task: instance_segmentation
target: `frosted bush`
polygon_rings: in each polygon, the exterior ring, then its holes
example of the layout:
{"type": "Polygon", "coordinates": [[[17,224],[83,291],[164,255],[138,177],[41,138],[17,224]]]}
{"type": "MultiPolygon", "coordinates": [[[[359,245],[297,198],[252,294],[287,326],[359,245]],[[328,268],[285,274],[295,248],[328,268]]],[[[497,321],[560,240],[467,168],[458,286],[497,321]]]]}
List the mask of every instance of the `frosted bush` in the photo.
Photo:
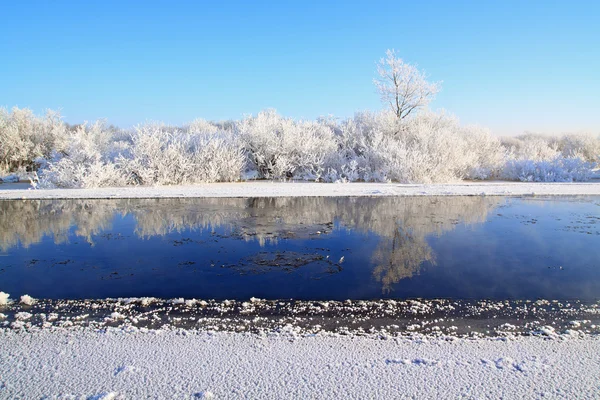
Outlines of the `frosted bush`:
{"type": "Polygon", "coordinates": [[[398,139],[406,151],[406,158],[404,162],[405,174],[407,182],[420,182],[424,183],[457,181],[467,176],[475,161],[467,150],[467,143],[458,121],[455,117],[442,113],[438,114],[429,112],[419,115],[408,121],[398,135],[398,139]]]}
{"type": "Polygon", "coordinates": [[[600,162],[600,137],[595,137],[589,134],[567,134],[558,140],[558,148],[565,157],[579,157],[589,162],[600,162]]]}
{"type": "Polygon", "coordinates": [[[261,178],[277,178],[317,179],[324,173],[325,161],[338,149],[332,129],[325,124],[308,121],[296,121],[279,116],[273,109],[246,118],[237,124],[235,129],[245,143],[251,170],[256,170],[261,178]]]}
{"type": "Polygon", "coordinates": [[[23,167],[33,168],[33,162],[36,158],[49,156],[53,151],[62,149],[66,143],[66,126],[62,121],[59,113],[49,110],[44,117],[36,117],[30,109],[20,109],[16,107],[10,111],[0,108],[0,171],[11,171],[23,167]]]}
{"type": "Polygon", "coordinates": [[[506,149],[508,154],[507,158],[514,160],[551,161],[560,155],[558,148],[558,144],[553,138],[530,134],[508,139],[503,139],[503,143],[506,149]]]}
{"type": "Polygon", "coordinates": [[[171,131],[163,126],[152,124],[137,127],[131,138],[131,146],[128,153],[118,158],[117,163],[127,176],[130,183],[152,185],[184,184],[188,183],[238,181],[246,163],[243,152],[243,143],[234,135],[230,132],[219,131],[207,132],[195,132],[171,131]]]}
{"type": "Polygon", "coordinates": [[[126,151],[127,143],[114,141],[113,134],[106,129],[103,121],[99,121],[89,126],[85,124],[81,125],[68,135],[68,144],[62,152],[54,152],[48,160],[41,159],[40,163],[43,167],[39,175],[39,182],[38,186],[42,188],[61,187],[88,188],[106,186],[121,186],[126,184],[126,177],[114,162],[121,152],[126,151]]]}
{"type": "Polygon", "coordinates": [[[341,124],[341,132],[337,136],[339,147],[338,156],[330,161],[327,179],[343,181],[349,180],[413,182],[423,183],[455,181],[466,178],[485,179],[498,172],[502,164],[504,153],[499,142],[488,130],[477,127],[461,126],[456,118],[443,112],[439,113],[426,112],[409,119],[399,121],[393,113],[385,112],[377,114],[359,113],[354,118],[341,124]]]}
{"type": "Polygon", "coordinates": [[[199,118],[191,122],[185,129],[187,132],[194,133],[218,133],[221,129],[217,126],[208,121],[199,118]]]}
{"type": "Polygon", "coordinates": [[[246,165],[246,160],[244,154],[244,144],[238,137],[230,132],[225,132],[197,133],[194,139],[194,150],[193,157],[196,167],[196,171],[194,174],[196,182],[224,182],[239,181],[241,178],[241,174],[246,165]]]}
{"type": "Polygon", "coordinates": [[[172,129],[161,124],[147,124],[138,127],[127,135],[120,131],[110,131],[103,123],[99,122],[90,126],[82,125],[69,135],[69,144],[63,152],[55,152],[47,159],[41,159],[42,168],[39,179],[39,187],[79,187],[83,188],[109,186],[120,186],[128,184],[161,185],[206,182],[238,181],[245,166],[244,145],[232,132],[216,131],[213,126],[212,132],[198,132],[198,129],[205,129],[209,125],[197,123],[189,127],[187,132],[172,129]]]}
{"type": "Polygon", "coordinates": [[[558,156],[552,160],[543,160],[539,161],[529,160],[508,160],[502,172],[502,178],[509,180],[516,180],[528,182],[562,182],[585,181],[589,180],[592,172],[593,164],[586,161],[580,158],[566,158],[562,156],[558,156]]]}
{"type": "Polygon", "coordinates": [[[513,138],[503,139],[503,144],[507,150],[506,162],[501,175],[503,179],[533,182],[562,182],[585,181],[590,179],[600,153],[600,140],[587,135],[574,134],[557,137],[534,134],[527,134],[513,138]]]}
{"type": "Polygon", "coordinates": [[[466,143],[465,147],[468,153],[464,156],[470,156],[470,163],[465,177],[472,179],[488,179],[498,177],[505,161],[506,153],[505,149],[501,146],[501,142],[497,137],[493,136],[489,129],[477,126],[465,126],[462,136],[466,143]]]}

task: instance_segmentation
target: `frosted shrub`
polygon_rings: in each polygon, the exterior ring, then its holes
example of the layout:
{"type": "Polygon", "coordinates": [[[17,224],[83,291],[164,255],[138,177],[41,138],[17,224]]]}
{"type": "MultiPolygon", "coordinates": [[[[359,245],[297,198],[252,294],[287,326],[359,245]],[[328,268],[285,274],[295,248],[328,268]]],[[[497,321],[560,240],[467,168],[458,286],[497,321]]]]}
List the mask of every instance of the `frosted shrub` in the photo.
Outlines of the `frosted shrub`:
{"type": "Polygon", "coordinates": [[[256,116],[247,117],[236,125],[236,131],[245,142],[250,168],[256,170],[261,178],[277,178],[317,179],[323,174],[326,160],[337,150],[337,146],[332,129],[325,124],[308,121],[295,121],[280,116],[273,110],[268,110],[260,113],[256,116]]]}
{"type": "Polygon", "coordinates": [[[221,132],[211,133],[197,133],[194,138],[194,150],[193,157],[196,166],[195,179],[196,182],[226,182],[237,181],[241,179],[241,174],[246,166],[246,162],[244,154],[244,144],[239,138],[230,132],[221,132]]]}
{"type": "Polygon", "coordinates": [[[66,143],[66,127],[60,118],[60,114],[49,110],[44,117],[36,117],[30,109],[20,109],[16,107],[9,112],[5,109],[0,109],[0,172],[15,170],[21,167],[33,168],[33,161],[39,157],[48,157],[53,151],[62,149],[66,143]]]}
{"type": "Polygon", "coordinates": [[[594,137],[589,134],[568,134],[559,139],[558,148],[565,157],[580,157],[589,162],[600,162],[600,137],[594,137]]]}
{"type": "Polygon", "coordinates": [[[148,124],[137,127],[131,135],[131,145],[128,153],[118,159],[118,163],[126,174],[130,183],[137,184],[168,184],[181,183],[191,167],[189,162],[184,158],[185,143],[178,141],[166,127],[156,124],[148,124]]]}
{"type": "Polygon", "coordinates": [[[545,161],[549,161],[554,159],[560,155],[558,148],[558,144],[553,138],[530,134],[516,137],[517,138],[503,139],[503,144],[507,151],[509,159],[522,160],[545,161]]]}
{"type": "Polygon", "coordinates": [[[123,142],[115,141],[111,132],[106,129],[103,122],[99,121],[89,126],[85,124],[79,126],[67,136],[68,144],[62,152],[55,151],[49,159],[41,159],[39,163],[43,166],[39,175],[39,187],[44,188],[57,187],[86,188],[106,186],[120,186],[126,184],[125,176],[114,163],[115,158],[119,156],[121,152],[126,150],[127,144],[123,142]]]}
{"type": "Polygon", "coordinates": [[[137,127],[131,138],[132,143],[128,154],[119,158],[116,162],[126,174],[130,183],[152,185],[184,184],[189,183],[234,181],[239,180],[244,166],[243,144],[231,132],[195,132],[171,131],[163,126],[154,124],[137,127]]]}
{"type": "Polygon", "coordinates": [[[529,160],[508,160],[502,172],[502,178],[509,180],[518,180],[528,182],[562,182],[585,181],[590,180],[593,164],[585,161],[580,158],[566,158],[562,156],[558,156],[552,160],[543,160],[539,161],[529,160]]]}
{"type": "Polygon", "coordinates": [[[475,179],[487,179],[497,175],[503,163],[505,153],[500,144],[499,140],[493,136],[489,130],[478,126],[470,125],[461,125],[457,118],[444,112],[438,113],[429,112],[419,115],[411,120],[406,128],[405,139],[410,151],[417,150],[412,175],[415,182],[440,182],[461,180],[466,178],[475,179]]]}
{"type": "Polygon", "coordinates": [[[398,135],[398,139],[407,150],[404,169],[409,182],[419,182],[426,183],[455,181],[466,177],[473,162],[467,151],[466,142],[462,136],[458,120],[454,117],[443,114],[423,113],[408,121],[398,135]]]}
{"type": "Polygon", "coordinates": [[[560,138],[533,134],[526,134],[515,138],[503,139],[503,144],[507,149],[507,159],[501,175],[502,179],[532,182],[561,182],[584,181],[591,179],[591,171],[595,166],[595,162],[598,158],[600,141],[590,136],[582,135],[566,135],[560,138]]]}
{"type": "Polygon", "coordinates": [[[357,114],[353,120],[345,121],[341,126],[341,133],[337,135],[340,150],[337,159],[331,163],[327,177],[331,180],[355,180],[357,176],[363,181],[387,181],[428,183],[454,181],[465,178],[485,179],[498,172],[502,164],[504,153],[499,142],[486,129],[461,126],[456,118],[445,113],[426,112],[409,119],[399,120],[392,113],[385,112],[378,114],[357,114]]]}
{"type": "Polygon", "coordinates": [[[361,180],[368,181],[387,181],[384,162],[373,147],[381,143],[384,138],[384,127],[388,125],[382,122],[386,116],[391,116],[391,120],[396,120],[392,113],[383,113],[379,115],[368,113],[357,113],[353,118],[345,120],[339,127],[335,137],[338,148],[336,152],[329,155],[326,161],[326,171],[322,179],[329,182],[344,182],[361,180]]]}
{"type": "Polygon", "coordinates": [[[186,126],[184,130],[190,133],[216,133],[223,129],[221,129],[219,127],[204,119],[198,118],[193,121],[187,126],[186,126]]]}
{"type": "Polygon", "coordinates": [[[488,179],[498,177],[505,161],[506,151],[502,146],[500,140],[491,133],[487,128],[476,126],[464,126],[462,136],[466,143],[466,150],[470,159],[470,163],[465,177],[471,179],[488,179]]]}

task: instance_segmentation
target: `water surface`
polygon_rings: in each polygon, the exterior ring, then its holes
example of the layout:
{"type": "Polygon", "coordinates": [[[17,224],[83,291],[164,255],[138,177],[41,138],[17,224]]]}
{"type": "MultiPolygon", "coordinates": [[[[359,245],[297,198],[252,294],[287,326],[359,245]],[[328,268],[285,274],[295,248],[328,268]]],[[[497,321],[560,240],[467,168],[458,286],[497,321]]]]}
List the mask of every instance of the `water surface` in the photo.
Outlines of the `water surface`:
{"type": "Polygon", "coordinates": [[[527,197],[521,198],[475,197],[177,199],[71,200],[0,200],[0,290],[17,297],[26,293],[36,298],[69,299],[151,296],[165,298],[247,299],[253,297],[276,299],[332,300],[394,298],[505,299],[578,299],[588,301],[600,299],[600,197],[527,197]]]}

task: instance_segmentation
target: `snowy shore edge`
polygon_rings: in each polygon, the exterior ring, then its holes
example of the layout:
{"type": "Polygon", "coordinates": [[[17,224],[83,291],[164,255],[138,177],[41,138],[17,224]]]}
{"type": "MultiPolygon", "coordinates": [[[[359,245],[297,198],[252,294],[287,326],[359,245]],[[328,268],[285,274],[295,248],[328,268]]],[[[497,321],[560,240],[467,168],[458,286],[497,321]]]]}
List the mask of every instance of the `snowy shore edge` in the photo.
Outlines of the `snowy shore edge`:
{"type": "Polygon", "coordinates": [[[582,183],[533,183],[511,182],[466,182],[451,184],[348,183],[344,184],[305,182],[261,182],[221,183],[179,186],[143,187],[142,186],[86,189],[55,189],[35,190],[23,189],[24,186],[0,185],[0,200],[23,199],[96,199],[119,198],[202,198],[269,197],[300,197],[371,196],[479,196],[568,195],[600,195],[600,182],[582,183]]]}
{"type": "Polygon", "coordinates": [[[600,391],[598,354],[600,350],[597,320],[598,303],[586,304],[545,300],[508,302],[479,301],[464,304],[447,300],[415,300],[281,302],[251,298],[248,302],[232,301],[138,298],[72,301],[38,300],[25,295],[13,301],[4,293],[0,319],[0,398],[85,399],[107,400],[137,398],[251,398],[255,399],[338,398],[595,398],[600,391]],[[319,323],[318,315],[343,320],[343,316],[365,320],[369,326],[376,318],[386,325],[374,330],[321,329],[319,325],[306,326],[303,320],[319,323]],[[470,325],[478,322],[497,325],[491,336],[473,334],[457,336],[453,327],[462,317],[470,325]],[[403,332],[393,333],[392,322],[408,325],[403,332]],[[199,329],[178,328],[184,320],[189,321],[199,329]],[[253,332],[237,329],[246,324],[257,325],[253,332]],[[272,324],[261,324],[276,310],[272,324]],[[505,321],[515,322],[515,318],[529,333],[505,321]],[[156,321],[155,328],[149,328],[146,321],[156,321]]]}

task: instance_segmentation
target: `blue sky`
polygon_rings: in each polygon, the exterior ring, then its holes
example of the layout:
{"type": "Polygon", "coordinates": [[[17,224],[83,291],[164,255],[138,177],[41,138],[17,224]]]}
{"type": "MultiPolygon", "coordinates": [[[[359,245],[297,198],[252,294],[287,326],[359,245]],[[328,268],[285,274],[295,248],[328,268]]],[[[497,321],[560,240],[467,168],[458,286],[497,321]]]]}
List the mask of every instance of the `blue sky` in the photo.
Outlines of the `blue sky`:
{"type": "Polygon", "coordinates": [[[377,60],[391,47],[401,57],[425,70],[432,81],[443,80],[443,88],[431,108],[444,108],[456,114],[464,122],[487,126],[500,135],[533,131],[556,132],[588,130],[600,134],[600,1],[379,1],[375,2],[209,1],[22,1],[4,2],[0,7],[0,106],[30,107],[39,114],[46,108],[61,109],[66,121],[74,123],[102,118],[123,127],[150,120],[178,124],[200,117],[216,120],[236,118],[271,107],[286,116],[311,119],[323,114],[347,117],[360,110],[377,110],[383,107],[373,85],[377,60]]]}

